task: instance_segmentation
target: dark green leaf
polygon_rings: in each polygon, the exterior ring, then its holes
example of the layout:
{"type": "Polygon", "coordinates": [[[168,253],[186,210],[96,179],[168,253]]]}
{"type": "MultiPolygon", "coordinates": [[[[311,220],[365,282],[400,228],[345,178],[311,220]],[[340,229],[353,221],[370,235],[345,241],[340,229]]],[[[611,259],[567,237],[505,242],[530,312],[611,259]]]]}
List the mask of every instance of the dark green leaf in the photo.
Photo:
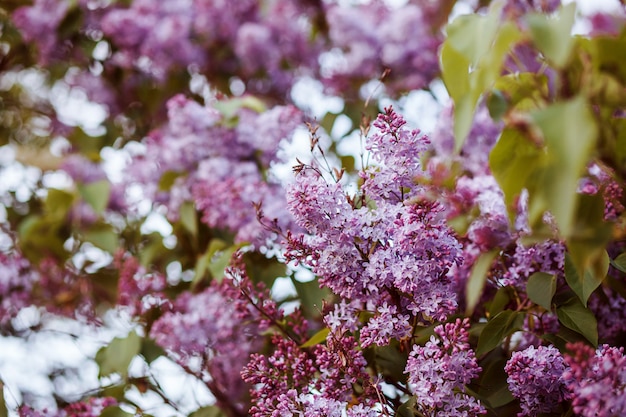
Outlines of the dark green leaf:
{"type": "Polygon", "coordinates": [[[123,338],[114,338],[108,345],[103,347],[97,352],[95,360],[100,365],[100,376],[107,376],[115,373],[126,376],[128,367],[133,358],[141,352],[141,338],[133,331],[123,338]]]}
{"type": "Polygon", "coordinates": [[[219,407],[215,406],[207,406],[199,409],[189,415],[189,417],[225,417],[225,415],[219,407]]]}
{"type": "Polygon", "coordinates": [[[583,305],[579,299],[575,297],[572,297],[564,304],[557,306],[557,315],[560,322],[562,324],[566,327],[582,335],[596,347],[598,343],[598,332],[596,319],[593,313],[583,305]]]}
{"type": "Polygon", "coordinates": [[[106,179],[86,184],[79,184],[78,187],[79,192],[84,201],[85,201],[93,208],[96,213],[102,213],[106,208],[108,204],[111,190],[111,185],[106,179]]]}
{"type": "Polygon", "coordinates": [[[163,348],[156,344],[154,340],[150,338],[144,338],[142,341],[140,354],[143,356],[147,363],[151,363],[152,362],[160,357],[165,355],[163,348]]]}
{"type": "Polygon", "coordinates": [[[73,204],[75,199],[74,195],[66,191],[52,188],[47,190],[47,195],[44,206],[47,217],[48,216],[55,220],[64,220],[73,204]]]}
{"type": "Polygon", "coordinates": [[[1,380],[0,383],[0,417],[8,417],[8,411],[5,400],[4,395],[4,384],[1,380]]]}
{"type": "Polygon", "coordinates": [[[583,252],[576,251],[574,254],[566,253],[565,262],[565,277],[567,282],[570,287],[577,295],[585,307],[589,298],[592,293],[603,281],[608,271],[609,263],[608,255],[604,249],[601,249],[595,253],[583,252]]]}
{"type": "Polygon", "coordinates": [[[556,291],[556,276],[554,275],[542,272],[538,272],[531,275],[528,280],[526,286],[526,290],[530,300],[546,309],[547,311],[551,311],[552,299],[556,291]]]}
{"type": "Polygon", "coordinates": [[[417,415],[415,413],[416,399],[413,395],[410,399],[405,402],[397,409],[396,416],[401,417],[416,417],[417,415]]]}
{"type": "Polygon", "coordinates": [[[482,294],[483,289],[487,279],[487,275],[494,259],[499,251],[496,249],[489,252],[481,254],[474,264],[469,278],[466,284],[466,315],[471,316],[482,294]]]}
{"type": "Polygon", "coordinates": [[[614,267],[622,272],[626,273],[626,253],[621,253],[623,254],[618,255],[615,259],[611,261],[611,265],[615,266],[614,267]]]}
{"type": "Polygon", "coordinates": [[[523,315],[522,313],[509,310],[505,310],[488,321],[479,338],[476,353],[479,357],[500,345],[506,337],[521,329],[523,325],[523,315]]]}
{"type": "Polygon", "coordinates": [[[490,316],[494,316],[503,311],[507,304],[510,302],[511,298],[509,293],[511,289],[508,287],[499,288],[492,300],[489,303],[487,309],[490,316]]]}

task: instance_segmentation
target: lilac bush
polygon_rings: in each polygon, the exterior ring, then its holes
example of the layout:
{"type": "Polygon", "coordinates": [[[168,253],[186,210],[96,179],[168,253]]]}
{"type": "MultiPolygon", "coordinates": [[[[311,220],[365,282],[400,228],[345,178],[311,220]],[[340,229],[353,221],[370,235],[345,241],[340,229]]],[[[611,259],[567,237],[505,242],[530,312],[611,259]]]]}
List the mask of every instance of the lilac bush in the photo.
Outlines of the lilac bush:
{"type": "Polygon", "coordinates": [[[27,416],[180,416],[253,417],[614,416],[625,415],[624,310],[626,303],[625,87],[626,9],[616,2],[614,12],[580,16],[573,5],[554,1],[341,1],[327,0],[161,1],[38,0],[0,5],[0,334],[27,343],[36,335],[57,332],[56,323],[71,323],[110,338],[88,355],[91,387],[67,386],[74,369],[49,367],[50,396],[37,399],[16,381],[0,380],[0,414],[27,416]],[[164,382],[163,364],[176,369],[208,393],[206,399],[177,398],[164,382]],[[429,125],[414,107],[415,97],[427,97],[438,115],[431,133],[413,124],[429,125]],[[572,36],[576,18],[589,32],[572,36]],[[87,104],[97,111],[99,119],[91,122],[87,104]],[[308,132],[310,148],[298,149],[308,132]]]}

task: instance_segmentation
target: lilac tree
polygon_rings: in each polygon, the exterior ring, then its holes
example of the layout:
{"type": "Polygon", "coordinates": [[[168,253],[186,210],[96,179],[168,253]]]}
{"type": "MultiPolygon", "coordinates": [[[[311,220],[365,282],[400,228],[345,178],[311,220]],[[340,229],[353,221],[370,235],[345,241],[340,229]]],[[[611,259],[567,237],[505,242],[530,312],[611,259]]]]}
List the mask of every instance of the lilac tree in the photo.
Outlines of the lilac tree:
{"type": "MultiPolygon", "coordinates": [[[[0,243],[0,326],[3,336],[28,340],[59,317],[104,332],[111,316],[125,318],[128,331],[102,344],[89,360],[98,368],[97,387],[68,394],[58,389],[44,402],[15,391],[8,381],[0,402],[0,416],[128,416],[132,415],[247,416],[447,417],[452,416],[621,416],[626,414],[625,313],[626,299],[625,182],[626,178],[626,9],[616,1],[613,14],[577,15],[576,6],[555,1],[387,1],[274,0],[212,1],[204,0],[34,0],[0,5],[0,150],[13,156],[2,160],[0,179],[20,171],[23,180],[3,184],[0,243]],[[212,405],[183,406],[162,387],[154,365],[165,358],[212,394],[212,405]],[[418,91],[431,93],[440,109],[433,132],[421,132],[402,114],[412,111],[407,97],[418,91]],[[321,97],[338,99],[341,109],[315,114],[301,86],[312,81],[321,97]],[[311,145],[296,158],[287,150],[305,135],[311,145]],[[158,399],[158,408],[146,410],[140,398],[158,399]],[[572,35],[575,21],[587,28],[583,35],[572,35]],[[91,127],[83,121],[95,112],[102,116],[91,127]],[[154,232],[155,218],[167,226],[165,233],[154,232]],[[71,115],[72,100],[82,105],[71,115]],[[21,318],[35,316],[26,327],[21,318]],[[444,86],[449,98],[437,93],[444,86]]],[[[49,374],[53,386],[66,371],[49,374]]]]}

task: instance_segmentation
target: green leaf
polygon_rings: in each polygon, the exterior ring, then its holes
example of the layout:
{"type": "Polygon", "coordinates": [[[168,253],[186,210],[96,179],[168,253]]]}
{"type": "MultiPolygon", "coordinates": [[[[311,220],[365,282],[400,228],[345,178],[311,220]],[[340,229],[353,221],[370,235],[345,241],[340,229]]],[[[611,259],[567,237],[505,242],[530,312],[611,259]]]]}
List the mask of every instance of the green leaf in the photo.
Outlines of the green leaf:
{"type": "Polygon", "coordinates": [[[329,328],[325,327],[319,331],[303,344],[301,346],[302,348],[306,348],[314,346],[325,342],[330,330],[329,328]]]}
{"type": "Polygon", "coordinates": [[[506,337],[521,329],[523,325],[523,315],[522,313],[510,310],[505,310],[494,317],[486,324],[479,338],[476,353],[479,357],[499,346],[506,337]]]}
{"type": "Polygon", "coordinates": [[[207,406],[199,409],[189,415],[189,417],[224,417],[225,415],[219,407],[215,406],[207,406]]]}
{"type": "Polygon", "coordinates": [[[398,408],[396,412],[396,416],[401,417],[416,417],[415,411],[416,401],[416,396],[412,396],[398,408]]]}
{"type": "Polygon", "coordinates": [[[448,92],[455,102],[458,101],[467,94],[470,89],[469,82],[469,77],[470,61],[461,53],[448,42],[444,42],[440,55],[442,71],[442,79],[448,92]]]}
{"type": "Polygon", "coordinates": [[[577,297],[572,297],[564,304],[557,306],[557,315],[560,323],[566,327],[582,335],[596,347],[598,343],[598,335],[597,322],[595,316],[589,309],[585,307],[577,297]]]}
{"type": "Polygon", "coordinates": [[[544,109],[532,113],[532,118],[543,134],[547,149],[548,164],[543,171],[536,188],[540,192],[542,199],[533,201],[534,195],[530,195],[529,210],[539,213],[541,208],[549,210],[554,216],[559,228],[561,235],[567,238],[574,233],[574,215],[577,209],[579,179],[585,171],[588,163],[591,159],[598,132],[593,115],[584,97],[579,96],[571,100],[555,104],[544,109]],[[538,202],[540,206],[546,203],[546,207],[531,207],[538,202]]]}
{"type": "Polygon", "coordinates": [[[320,287],[317,279],[307,282],[301,282],[292,277],[292,281],[298,294],[303,312],[308,317],[319,317],[322,310],[324,300],[329,300],[333,296],[329,289],[320,287]]]}
{"type": "Polygon", "coordinates": [[[551,311],[552,305],[552,299],[556,291],[556,276],[554,275],[542,272],[538,272],[531,275],[528,280],[526,286],[526,290],[529,297],[533,302],[543,307],[548,311],[551,311]]]}
{"type": "Polygon", "coordinates": [[[505,201],[511,217],[515,215],[515,210],[514,203],[524,188],[528,188],[526,184],[531,183],[537,168],[542,165],[545,157],[542,153],[540,149],[518,130],[505,128],[502,133],[498,141],[492,150],[489,159],[490,168],[493,174],[504,193],[505,201]]]}
{"type": "Polygon", "coordinates": [[[498,289],[498,290],[492,300],[488,304],[487,310],[490,316],[494,316],[503,311],[506,306],[510,301],[511,297],[509,293],[511,288],[507,287],[502,287],[498,289]]]}
{"type": "Polygon", "coordinates": [[[116,252],[120,245],[119,242],[119,236],[112,226],[107,224],[103,224],[99,225],[96,225],[83,232],[83,240],[92,243],[97,247],[106,251],[112,254],[116,252]]]}
{"type": "Polygon", "coordinates": [[[105,408],[102,412],[101,411],[100,417],[132,417],[136,414],[132,414],[124,411],[118,406],[113,406],[105,408]]]}
{"type": "Polygon", "coordinates": [[[615,268],[622,272],[626,273],[626,253],[621,253],[623,254],[618,255],[615,259],[611,260],[611,265],[615,268]]]}
{"type": "Polygon", "coordinates": [[[60,221],[65,219],[74,202],[75,196],[67,191],[51,188],[47,189],[47,196],[44,205],[46,215],[52,220],[60,221]]]}
{"type": "MultiPolygon", "coordinates": [[[[565,277],[567,282],[570,287],[576,294],[585,307],[589,298],[592,293],[603,281],[608,271],[609,263],[609,259],[608,255],[604,249],[601,249],[595,253],[583,252],[577,251],[573,253],[566,253],[565,258],[565,277]]],[[[570,252],[574,249],[570,247],[570,252]]]]}
{"type": "Polygon", "coordinates": [[[0,417],[8,417],[8,410],[6,404],[6,402],[4,396],[4,384],[1,380],[0,383],[0,417]]]}
{"type": "Polygon", "coordinates": [[[81,196],[94,210],[98,214],[102,213],[106,208],[110,199],[111,185],[106,179],[86,184],[79,184],[78,189],[81,196]]]}
{"type": "Polygon", "coordinates": [[[576,6],[574,2],[562,7],[555,16],[550,16],[543,14],[530,14],[526,17],[526,21],[529,27],[532,39],[535,44],[545,57],[559,68],[563,68],[568,62],[571,55],[574,44],[574,40],[571,34],[576,14],[576,6]]]}
{"type": "Polygon", "coordinates": [[[229,246],[227,242],[217,238],[213,238],[209,244],[204,254],[199,257],[196,263],[195,275],[192,281],[192,287],[197,286],[206,275],[207,271],[213,279],[220,280],[223,278],[225,268],[229,265],[232,254],[245,245],[244,243],[229,246]]]}
{"type": "Polygon", "coordinates": [[[193,237],[197,237],[198,233],[198,228],[197,215],[194,204],[191,202],[186,202],[181,205],[180,211],[180,220],[183,226],[193,237]]]}
{"type": "Polygon", "coordinates": [[[481,254],[474,264],[469,278],[466,284],[466,315],[471,316],[480,299],[487,279],[487,275],[494,259],[499,251],[495,249],[485,253],[481,254]]]}
{"type": "Polygon", "coordinates": [[[143,356],[147,363],[151,363],[155,360],[162,356],[165,356],[165,352],[163,348],[156,344],[154,340],[150,338],[144,338],[142,341],[140,354],[143,356]]]}
{"type": "Polygon", "coordinates": [[[127,373],[128,367],[133,358],[140,353],[142,344],[141,339],[136,332],[132,331],[125,338],[114,338],[109,344],[98,351],[95,359],[100,368],[99,374],[101,377],[110,375],[116,373],[125,376],[127,373]]]}

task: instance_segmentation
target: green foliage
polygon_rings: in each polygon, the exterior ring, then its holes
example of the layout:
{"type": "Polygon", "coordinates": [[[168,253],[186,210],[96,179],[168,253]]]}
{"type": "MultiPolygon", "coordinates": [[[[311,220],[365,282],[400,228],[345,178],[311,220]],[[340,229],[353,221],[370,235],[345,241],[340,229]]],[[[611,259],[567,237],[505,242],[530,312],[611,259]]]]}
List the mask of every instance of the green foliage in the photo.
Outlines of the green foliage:
{"type": "Polygon", "coordinates": [[[455,104],[454,124],[455,150],[460,150],[471,128],[476,104],[483,93],[492,87],[500,72],[504,58],[514,43],[520,39],[521,34],[514,24],[510,22],[501,22],[500,18],[501,8],[496,4],[487,15],[469,15],[461,16],[451,22],[447,28],[447,38],[443,45],[441,52],[441,60],[442,78],[455,104]]]}
{"type": "Polygon", "coordinates": [[[574,43],[571,33],[575,19],[576,9],[575,2],[562,7],[562,9],[554,16],[549,16],[542,14],[531,14],[526,17],[532,39],[535,44],[545,57],[558,68],[564,67],[568,62],[571,55],[574,43]]]}
{"type": "Polygon", "coordinates": [[[529,297],[533,302],[544,308],[548,311],[551,311],[552,307],[552,299],[556,291],[556,276],[542,272],[537,272],[530,276],[526,285],[526,290],[529,297]]]}
{"type": "Polygon", "coordinates": [[[524,314],[516,311],[506,310],[498,314],[486,323],[487,324],[481,332],[476,350],[476,355],[479,357],[493,350],[503,342],[505,338],[522,329],[524,314]]]}
{"type": "Polygon", "coordinates": [[[190,414],[189,417],[225,417],[225,415],[218,406],[207,406],[207,407],[203,407],[190,414]]]}
{"type": "Polygon", "coordinates": [[[596,347],[598,343],[598,337],[597,322],[593,313],[583,305],[577,297],[572,297],[562,304],[557,306],[556,312],[560,323],[566,327],[582,335],[596,347]]]}
{"type": "Polygon", "coordinates": [[[95,359],[100,368],[98,376],[103,377],[115,374],[126,376],[128,371],[128,367],[135,356],[141,352],[142,346],[142,342],[140,337],[136,332],[132,331],[125,337],[116,337],[110,343],[99,350],[96,355],[95,359]]]}
{"type": "Polygon", "coordinates": [[[466,285],[466,313],[469,317],[473,313],[474,309],[479,301],[483,291],[487,278],[487,274],[491,266],[493,261],[498,254],[499,250],[493,250],[488,252],[481,254],[474,264],[472,271],[466,285]]]}

